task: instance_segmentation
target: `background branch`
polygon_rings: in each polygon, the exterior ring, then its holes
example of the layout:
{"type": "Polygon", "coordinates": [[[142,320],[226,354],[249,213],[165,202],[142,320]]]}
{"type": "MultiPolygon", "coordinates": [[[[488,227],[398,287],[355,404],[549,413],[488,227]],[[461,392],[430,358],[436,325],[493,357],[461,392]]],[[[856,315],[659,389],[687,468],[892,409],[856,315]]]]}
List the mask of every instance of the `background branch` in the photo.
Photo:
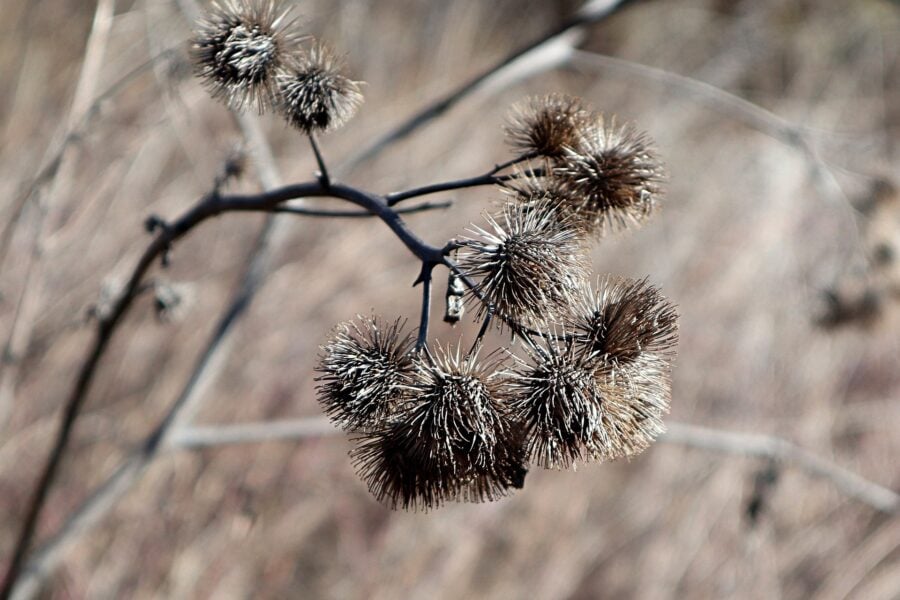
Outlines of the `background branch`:
{"type": "Polygon", "coordinates": [[[703,81],[669,71],[598,53],[574,49],[570,55],[573,64],[636,76],[685,92],[720,113],[737,120],[799,151],[808,164],[812,175],[828,199],[836,202],[849,203],[840,185],[831,170],[815,150],[811,135],[823,133],[790,121],[746,99],[703,81]]]}
{"type": "Polygon", "coordinates": [[[867,480],[848,470],[811,452],[780,438],[758,434],[745,434],[669,421],[665,424],[668,430],[659,441],[712,451],[758,458],[765,458],[793,466],[808,474],[828,480],[841,492],[882,512],[890,514],[900,514],[900,494],[867,480]]]}
{"type": "MultiPolygon", "coordinates": [[[[807,474],[830,482],[843,494],[887,514],[900,514],[900,494],[866,479],[812,452],[780,438],[759,434],[745,434],[666,420],[667,432],[657,441],[720,453],[773,460],[793,467],[807,474]]],[[[313,418],[232,425],[189,428],[173,437],[171,447],[181,449],[207,448],[221,445],[300,440],[313,436],[342,434],[327,419],[313,418]]]]}
{"type": "Polygon", "coordinates": [[[403,139],[443,114],[458,103],[478,91],[489,86],[505,87],[520,79],[558,66],[566,61],[575,45],[580,42],[586,25],[597,23],[637,0],[595,0],[586,4],[578,14],[525,47],[514,52],[462,84],[446,95],[430,103],[412,116],[362,149],[339,168],[349,171],[369,160],[389,146],[403,139]]]}
{"type": "MultiPolygon", "coordinates": [[[[667,431],[658,441],[712,452],[772,460],[795,468],[807,474],[830,482],[843,494],[887,514],[900,514],[900,494],[873,482],[812,452],[781,438],[760,434],[746,434],[666,420],[667,431]]],[[[301,440],[311,437],[344,434],[324,417],[315,417],[278,421],[184,428],[170,438],[169,448],[188,450],[226,445],[301,440]]]]}

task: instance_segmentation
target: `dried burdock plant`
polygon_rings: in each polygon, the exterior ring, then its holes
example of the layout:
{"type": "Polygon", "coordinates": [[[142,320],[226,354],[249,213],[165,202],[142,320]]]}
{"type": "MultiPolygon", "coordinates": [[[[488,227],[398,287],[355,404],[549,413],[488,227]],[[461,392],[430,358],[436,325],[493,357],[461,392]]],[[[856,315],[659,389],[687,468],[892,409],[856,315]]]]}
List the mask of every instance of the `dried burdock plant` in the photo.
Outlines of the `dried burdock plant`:
{"type": "Polygon", "coordinates": [[[548,202],[526,203],[507,202],[500,216],[487,216],[489,230],[474,225],[472,231],[476,237],[465,238],[460,244],[459,262],[462,272],[479,282],[471,293],[472,300],[480,305],[476,313],[481,317],[490,309],[519,323],[540,325],[556,321],[575,302],[584,286],[588,274],[585,242],[578,228],[564,218],[560,218],[557,208],[548,202]]]}
{"type": "MultiPolygon", "coordinates": [[[[363,101],[358,84],[345,75],[335,55],[318,42],[304,48],[305,35],[280,0],[217,0],[196,27],[192,52],[196,73],[214,98],[234,108],[277,109],[278,116],[307,136],[320,172],[311,180],[248,195],[228,194],[222,188],[245,171],[243,156],[227,161],[206,195],[172,221],[153,215],[146,219],[147,230],[154,237],[109,309],[95,311],[97,334],[64,407],[61,427],[30,503],[0,597],[16,583],[42,511],[99,364],[136,299],[151,287],[145,281],[154,262],[175,260],[175,243],[209,219],[230,212],[279,212],[304,217],[375,217],[384,223],[416,258],[422,297],[418,331],[406,334],[399,318],[363,318],[338,326],[323,345],[318,366],[318,398],[335,425],[356,434],[352,460],[374,496],[391,507],[428,509],[452,500],[481,501],[497,499],[523,486],[529,463],[552,468],[635,455],[660,434],[671,397],[670,372],[678,330],[674,308],[647,282],[604,278],[596,291],[589,290],[588,234],[643,221],[657,204],[663,170],[647,136],[628,125],[619,128],[575,98],[551,94],[519,105],[506,132],[516,155],[478,176],[383,194],[331,180],[315,135],[345,125],[363,101]],[[480,186],[498,187],[506,194],[506,205],[482,227],[472,225],[469,235],[434,247],[417,236],[402,218],[405,213],[446,207],[449,203],[396,207],[401,202],[435,193],[480,186]],[[482,323],[469,352],[428,342],[433,272],[438,267],[448,269],[447,320],[453,324],[462,318],[463,296],[478,307],[472,312],[482,323]],[[510,331],[527,354],[516,358],[510,349],[484,350],[491,326],[510,331]],[[352,203],[354,210],[334,211],[287,204],[291,199],[328,197],[352,203]]],[[[140,461],[158,451],[175,419],[167,417],[147,440],[140,461]]],[[[157,294],[157,304],[167,311],[177,304],[174,296],[157,294]]]]}
{"type": "Polygon", "coordinates": [[[280,102],[278,107],[280,112],[291,125],[308,134],[316,130],[327,131],[340,127],[353,117],[363,99],[358,83],[347,78],[341,71],[341,63],[328,48],[317,43],[310,51],[293,59],[289,68],[277,78],[280,102]]]}
{"type": "Polygon", "coordinates": [[[251,105],[263,112],[272,106],[276,97],[276,76],[300,50],[300,44],[306,36],[299,31],[296,20],[291,19],[290,9],[280,0],[216,0],[197,26],[192,42],[192,55],[196,72],[214,97],[239,110],[251,105]]]}
{"type": "Polygon", "coordinates": [[[566,192],[566,207],[583,222],[588,231],[601,234],[609,230],[622,229],[632,224],[641,224],[650,216],[658,202],[664,177],[664,170],[647,135],[638,131],[630,124],[617,127],[615,120],[596,115],[591,125],[580,131],[577,143],[565,149],[562,157],[552,169],[553,176],[566,192]]]}
{"type": "Polygon", "coordinates": [[[410,352],[412,345],[412,335],[403,332],[403,327],[399,319],[391,323],[384,323],[375,318],[355,322],[343,323],[337,327],[331,339],[323,347],[316,370],[323,374],[319,378],[319,401],[324,411],[336,425],[350,432],[379,426],[395,410],[403,389],[409,384],[412,373],[412,363],[410,352]]]}
{"type": "Polygon", "coordinates": [[[510,379],[511,399],[511,416],[523,429],[526,454],[533,463],[545,468],[567,467],[574,462],[588,460],[592,454],[592,441],[599,424],[603,390],[595,373],[598,361],[587,352],[578,350],[574,344],[551,342],[544,344],[532,342],[526,348],[531,360],[530,364],[521,360],[510,379]]]}
{"type": "Polygon", "coordinates": [[[649,354],[665,358],[673,353],[677,340],[677,311],[660,293],[658,289],[644,281],[607,276],[599,280],[596,291],[589,290],[576,306],[569,320],[569,325],[579,342],[587,346],[590,353],[614,364],[629,363],[649,354]]]}
{"type": "Polygon", "coordinates": [[[520,155],[554,158],[561,158],[565,153],[566,149],[576,147],[583,132],[592,122],[593,116],[579,98],[558,94],[553,94],[543,97],[533,97],[512,107],[508,123],[505,128],[508,142],[512,149],[520,155]]]}
{"type": "Polygon", "coordinates": [[[427,351],[416,355],[415,373],[397,410],[381,427],[364,435],[359,448],[352,453],[360,474],[376,497],[392,506],[428,509],[454,499],[474,501],[493,500],[506,494],[509,489],[522,487],[526,470],[518,429],[507,413],[502,364],[495,356],[480,362],[476,353],[463,356],[458,348],[451,350],[438,347],[434,354],[427,351]]]}

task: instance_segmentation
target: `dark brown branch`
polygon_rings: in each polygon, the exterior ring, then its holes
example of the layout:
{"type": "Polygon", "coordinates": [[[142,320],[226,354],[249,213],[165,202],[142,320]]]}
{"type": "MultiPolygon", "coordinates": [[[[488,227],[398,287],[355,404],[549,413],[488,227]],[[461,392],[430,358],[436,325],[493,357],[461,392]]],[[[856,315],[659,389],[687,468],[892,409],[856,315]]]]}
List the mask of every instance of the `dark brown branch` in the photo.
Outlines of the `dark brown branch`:
{"type": "Polygon", "coordinates": [[[433,262],[423,262],[421,271],[419,276],[415,283],[421,283],[423,287],[422,294],[422,302],[419,328],[416,346],[417,351],[424,349],[427,345],[427,339],[430,317],[432,282],[432,276],[433,270],[437,263],[433,262]]]}
{"type": "Polygon", "coordinates": [[[330,179],[327,168],[319,147],[314,133],[310,132],[308,136],[319,170],[317,177],[324,187],[330,187],[330,179]]]}
{"type": "MultiPolygon", "coordinates": [[[[337,218],[370,218],[374,216],[370,211],[361,210],[345,211],[324,209],[318,209],[300,206],[279,206],[272,209],[270,212],[294,214],[303,216],[337,218]]],[[[411,206],[395,209],[396,214],[410,214],[432,210],[448,208],[454,203],[450,200],[436,202],[425,202],[411,206]]]]}
{"type": "Polygon", "coordinates": [[[542,169],[533,169],[505,175],[497,175],[497,169],[501,169],[508,164],[515,164],[519,159],[496,167],[491,172],[473,177],[433,184],[398,192],[390,193],[384,196],[389,206],[393,206],[404,200],[440,192],[490,185],[501,185],[509,181],[515,180],[521,177],[542,177],[546,172],[542,169]]]}
{"type": "Polygon", "coordinates": [[[385,197],[389,206],[393,206],[404,200],[425,195],[447,191],[495,184],[502,180],[492,174],[486,174],[469,178],[433,184],[399,192],[388,193],[385,197]]]}

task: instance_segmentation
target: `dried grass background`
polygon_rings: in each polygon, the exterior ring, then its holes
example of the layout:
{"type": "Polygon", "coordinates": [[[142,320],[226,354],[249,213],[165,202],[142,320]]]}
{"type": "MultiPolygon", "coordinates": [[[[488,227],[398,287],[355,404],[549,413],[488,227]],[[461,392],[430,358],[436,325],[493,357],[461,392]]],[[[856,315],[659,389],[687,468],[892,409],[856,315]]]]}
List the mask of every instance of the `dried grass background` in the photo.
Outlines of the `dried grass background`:
{"type": "MultiPolygon", "coordinates": [[[[900,5],[884,0],[654,0],[637,4],[592,30],[585,48],[706,81],[806,127],[843,192],[818,175],[802,152],[715,110],[706,97],[582,61],[490,94],[479,94],[389,152],[340,178],[379,192],[480,173],[508,157],[500,129],[508,105],[528,94],[568,91],[649,131],[669,165],[669,192],[662,211],[644,229],[606,239],[593,252],[596,272],[649,278],[680,306],[681,351],[674,375],[673,419],[738,431],[774,434],[793,441],[892,489],[900,489],[900,328],[891,314],[870,327],[823,330],[816,325],[822,290],[863,268],[867,248],[854,201],[866,195],[871,175],[897,172],[900,135],[900,5]]],[[[46,589],[51,598],[462,598],[900,598],[900,523],[841,495],[828,483],[787,468],[781,472],[755,522],[746,512],[762,462],[657,443],[636,460],[563,472],[533,471],[521,492],[499,503],[449,506],[427,514],[390,512],[375,502],[353,472],[343,436],[294,443],[273,443],[165,453],[95,530],[70,549],[46,589]]],[[[92,336],[86,312],[125,279],[148,239],[141,226],[148,213],[174,216],[205,192],[227,152],[241,137],[232,120],[177,63],[141,73],[101,104],[89,128],[68,148],[58,171],[24,207],[0,268],[0,333],[9,341],[0,390],[0,557],[5,556],[56,427],[58,410],[92,336]]],[[[420,297],[411,287],[419,266],[383,225],[373,220],[295,220],[290,220],[275,268],[230,342],[227,361],[205,387],[198,423],[211,424],[317,415],[312,368],[318,345],[336,322],[367,312],[416,318],[420,297]]],[[[264,217],[238,214],[207,223],[174,248],[172,268],[154,274],[186,287],[191,301],[179,322],[158,323],[148,296],[132,311],[101,368],[40,530],[48,535],[155,425],[178,394],[230,293],[264,217]]],[[[309,27],[346,55],[352,76],[366,81],[366,102],[355,121],[322,141],[326,157],[334,164],[411,112],[561,22],[578,3],[529,0],[488,2],[309,0],[300,5],[309,27]]],[[[4,228],[67,125],[94,13],[94,3],[5,0],[0,52],[0,211],[4,228]]],[[[89,82],[93,98],[137,65],[189,36],[189,27],[173,1],[117,1],[103,58],[89,82]]],[[[458,234],[498,197],[483,189],[456,194],[452,210],[409,216],[410,225],[428,241],[438,244],[458,234]]],[[[286,180],[308,180],[315,166],[306,141],[272,117],[263,120],[286,180]]],[[[461,333],[438,324],[433,332],[454,341],[461,333]]],[[[236,188],[257,189],[250,176],[236,188]]]]}

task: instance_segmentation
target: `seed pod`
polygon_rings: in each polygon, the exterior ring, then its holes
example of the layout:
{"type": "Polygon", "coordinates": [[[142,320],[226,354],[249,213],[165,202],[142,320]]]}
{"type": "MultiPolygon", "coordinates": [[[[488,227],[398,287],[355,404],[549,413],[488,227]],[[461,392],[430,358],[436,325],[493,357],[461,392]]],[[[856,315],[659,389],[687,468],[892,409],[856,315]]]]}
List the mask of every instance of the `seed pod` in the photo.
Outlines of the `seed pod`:
{"type": "Polygon", "coordinates": [[[326,131],[338,128],[348,121],[355,113],[363,100],[359,84],[349,79],[341,73],[341,63],[327,47],[317,43],[308,54],[296,57],[292,62],[290,68],[277,77],[280,99],[279,110],[283,117],[293,126],[308,134],[317,130],[326,131]]]}
{"type": "Polygon", "coordinates": [[[580,99],[568,95],[553,94],[547,96],[530,98],[512,107],[508,123],[505,128],[508,142],[513,149],[521,155],[532,155],[557,158],[563,155],[564,149],[577,144],[581,130],[588,126],[591,120],[591,112],[584,107],[580,99]]]}
{"type": "Polygon", "coordinates": [[[296,21],[290,19],[290,7],[285,7],[283,0],[216,0],[197,24],[192,41],[192,56],[197,76],[201,78],[213,97],[224,102],[233,109],[241,110],[251,104],[261,113],[271,107],[275,97],[275,76],[291,57],[300,50],[300,42],[306,38],[298,29],[296,21]]]}
{"type": "Polygon", "coordinates": [[[358,323],[349,322],[339,325],[329,341],[323,347],[316,370],[322,374],[318,379],[318,399],[325,412],[337,426],[349,431],[377,428],[395,410],[411,375],[412,364],[410,356],[412,336],[403,333],[400,319],[386,325],[375,317],[358,323]]]}
{"type": "Polygon", "coordinates": [[[668,411],[671,394],[670,363],[658,355],[647,353],[624,365],[611,363],[564,334],[565,341],[546,341],[540,345],[530,341],[526,348],[531,358],[531,364],[521,362],[508,381],[511,392],[510,415],[523,427],[526,451],[530,460],[545,468],[564,468],[578,461],[607,461],[641,452],[665,430],[661,419],[668,411]]]}
{"type": "Polygon", "coordinates": [[[640,224],[650,216],[662,192],[661,185],[664,178],[664,170],[646,134],[638,132],[630,123],[618,128],[613,120],[607,123],[600,114],[591,126],[582,130],[577,143],[565,150],[551,173],[559,186],[566,191],[568,211],[579,218],[587,230],[600,235],[609,230],[623,229],[630,224],[640,224]]]}
{"type": "Polygon", "coordinates": [[[525,450],[529,460],[544,468],[565,468],[577,461],[587,461],[592,455],[591,442],[600,422],[603,391],[594,374],[596,363],[587,353],[577,351],[574,345],[548,342],[542,346],[532,343],[525,346],[532,360],[530,365],[520,360],[508,382],[511,392],[510,415],[524,430],[525,450]]]}
{"type": "Polygon", "coordinates": [[[521,324],[543,324],[556,321],[579,295],[588,273],[586,250],[583,239],[578,230],[564,219],[560,219],[553,207],[546,203],[527,205],[519,203],[508,203],[499,217],[487,217],[492,232],[473,226],[474,238],[466,238],[459,255],[461,269],[467,275],[479,281],[477,291],[470,292],[470,298],[480,303],[477,314],[480,319],[488,309],[478,294],[494,306],[496,312],[521,324]]]}
{"type": "Polygon", "coordinates": [[[526,472],[519,434],[506,417],[506,409],[500,374],[502,367],[493,358],[483,365],[473,356],[461,358],[459,352],[439,351],[435,357],[427,354],[416,359],[415,374],[404,403],[385,426],[362,437],[359,446],[352,454],[357,470],[377,499],[393,507],[430,509],[450,500],[485,501],[505,495],[512,488],[521,487],[526,472]]]}
{"type": "Polygon", "coordinates": [[[633,362],[645,354],[652,354],[664,358],[672,355],[678,339],[678,317],[675,307],[653,286],[645,280],[606,277],[598,280],[596,291],[587,290],[587,294],[575,306],[574,314],[569,320],[569,326],[580,342],[588,346],[588,351],[615,365],[633,362]]]}

